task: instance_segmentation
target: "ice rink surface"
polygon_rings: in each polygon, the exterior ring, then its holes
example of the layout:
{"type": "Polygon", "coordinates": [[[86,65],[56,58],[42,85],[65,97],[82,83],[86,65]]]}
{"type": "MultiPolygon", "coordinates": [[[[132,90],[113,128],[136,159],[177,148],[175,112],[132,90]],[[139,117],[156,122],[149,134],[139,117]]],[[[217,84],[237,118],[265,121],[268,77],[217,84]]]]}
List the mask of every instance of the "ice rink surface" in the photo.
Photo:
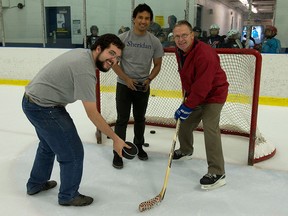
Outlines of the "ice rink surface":
{"type": "MultiPolygon", "coordinates": [[[[97,144],[95,138],[95,128],[89,120],[80,102],[68,105],[67,108],[73,118],[84,145],[85,155],[84,172],[79,192],[93,197],[94,201],[92,205],[85,207],[67,207],[59,206],[57,200],[58,184],[56,188],[33,196],[26,195],[25,185],[33,162],[38,142],[34,129],[26,118],[21,108],[21,101],[25,87],[1,85],[0,90],[1,106],[0,117],[1,121],[0,130],[1,149],[0,154],[0,167],[1,171],[0,186],[1,193],[0,202],[0,211],[2,216],[77,216],[81,215],[122,216],[146,215],[157,216],[211,216],[288,216],[287,198],[288,190],[287,184],[288,174],[288,145],[286,135],[288,128],[288,107],[259,106],[258,126],[265,138],[276,146],[277,150],[276,155],[270,159],[251,166],[247,166],[248,139],[236,136],[222,135],[223,148],[226,162],[226,186],[210,191],[204,191],[200,189],[199,180],[207,171],[203,138],[203,134],[195,131],[195,142],[194,159],[187,161],[173,161],[167,190],[165,198],[160,205],[146,212],[139,213],[138,208],[139,204],[158,195],[162,187],[173,137],[175,133],[174,129],[147,126],[145,134],[146,141],[151,145],[145,148],[149,156],[149,161],[141,161],[137,158],[130,160],[124,159],[124,168],[120,171],[112,167],[112,142],[103,135],[103,144],[97,144]],[[155,130],[157,134],[150,134],[149,130],[155,130]]],[[[59,166],[55,161],[52,178],[59,183],[59,166]]],[[[132,141],[133,126],[129,126],[127,133],[127,140],[132,141]]]]}

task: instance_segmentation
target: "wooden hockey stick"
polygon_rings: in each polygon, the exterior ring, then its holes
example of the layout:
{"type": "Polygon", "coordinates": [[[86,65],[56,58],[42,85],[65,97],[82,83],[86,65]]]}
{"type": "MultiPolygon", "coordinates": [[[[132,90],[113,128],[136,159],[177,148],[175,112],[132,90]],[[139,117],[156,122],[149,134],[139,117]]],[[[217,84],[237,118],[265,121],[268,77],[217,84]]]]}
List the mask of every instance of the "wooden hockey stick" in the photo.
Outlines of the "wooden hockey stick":
{"type": "Polygon", "coordinates": [[[178,135],[180,124],[180,117],[177,121],[176,125],[176,129],[173,140],[172,145],[169,156],[168,165],[166,171],[164,182],[161,192],[155,197],[149,200],[143,202],[139,204],[139,211],[142,212],[150,209],[157,205],[161,204],[160,203],[164,198],[166,192],[168,181],[169,176],[172,162],[175,148],[176,144],[176,140],[178,135]]]}

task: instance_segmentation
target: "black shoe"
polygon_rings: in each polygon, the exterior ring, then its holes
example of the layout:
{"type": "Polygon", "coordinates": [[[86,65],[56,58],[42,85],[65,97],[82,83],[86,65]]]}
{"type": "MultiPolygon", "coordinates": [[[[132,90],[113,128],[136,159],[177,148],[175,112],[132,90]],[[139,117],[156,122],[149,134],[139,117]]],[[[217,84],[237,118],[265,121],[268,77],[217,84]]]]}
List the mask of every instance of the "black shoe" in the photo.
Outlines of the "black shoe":
{"type": "Polygon", "coordinates": [[[179,160],[179,159],[183,160],[187,160],[192,159],[192,153],[188,154],[186,154],[182,153],[180,149],[178,149],[174,151],[173,158],[175,160],[179,160]]]}
{"type": "Polygon", "coordinates": [[[143,149],[141,145],[140,147],[138,146],[137,145],[138,149],[138,157],[139,159],[144,161],[147,160],[148,160],[148,155],[143,149]]]}
{"type": "Polygon", "coordinates": [[[67,202],[59,202],[59,205],[66,206],[85,206],[89,205],[93,202],[93,198],[91,197],[80,194],[71,200],[67,202]]]}
{"type": "Polygon", "coordinates": [[[113,162],[112,161],[112,166],[117,169],[122,169],[123,167],[123,161],[121,157],[116,153],[118,152],[113,151],[114,155],[113,162]]]}
{"type": "Polygon", "coordinates": [[[212,173],[207,173],[207,174],[203,176],[200,180],[201,188],[204,189],[214,189],[222,186],[226,184],[225,178],[225,174],[221,175],[211,174],[212,173]]]}
{"type": "Polygon", "coordinates": [[[27,191],[28,196],[29,195],[33,195],[39,193],[39,192],[48,190],[53,188],[56,187],[57,183],[56,181],[52,180],[50,181],[48,181],[41,186],[40,189],[36,190],[36,191],[32,189],[33,190],[27,191]]]}

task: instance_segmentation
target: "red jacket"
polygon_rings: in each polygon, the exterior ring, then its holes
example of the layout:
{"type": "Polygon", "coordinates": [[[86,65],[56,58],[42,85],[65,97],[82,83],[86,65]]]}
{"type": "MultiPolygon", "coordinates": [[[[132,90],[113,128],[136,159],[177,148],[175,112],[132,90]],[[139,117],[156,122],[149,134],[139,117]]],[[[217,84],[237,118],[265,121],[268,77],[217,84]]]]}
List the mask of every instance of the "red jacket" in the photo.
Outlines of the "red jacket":
{"type": "Polygon", "coordinates": [[[187,53],[183,53],[180,49],[176,48],[176,54],[182,86],[182,88],[186,93],[186,100],[185,105],[190,108],[194,108],[199,105],[207,103],[225,103],[228,93],[228,84],[226,75],[224,71],[220,65],[220,59],[214,48],[212,48],[207,44],[200,41],[195,40],[193,46],[187,53]],[[181,59],[185,58],[184,63],[181,59]]]}

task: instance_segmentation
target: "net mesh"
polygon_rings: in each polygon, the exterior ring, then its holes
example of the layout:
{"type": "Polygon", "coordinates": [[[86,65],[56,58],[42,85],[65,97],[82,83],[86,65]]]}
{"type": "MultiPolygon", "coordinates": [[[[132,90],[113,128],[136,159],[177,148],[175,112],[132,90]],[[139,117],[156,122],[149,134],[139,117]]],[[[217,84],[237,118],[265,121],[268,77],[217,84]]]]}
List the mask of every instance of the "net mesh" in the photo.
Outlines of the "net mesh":
{"type": "MultiPolygon", "coordinates": [[[[255,145],[249,154],[254,154],[254,162],[261,161],[273,156],[275,152],[275,148],[272,144],[268,143],[256,127],[256,122],[251,123],[252,116],[257,116],[257,109],[252,110],[253,100],[257,99],[256,103],[258,103],[258,95],[255,97],[252,96],[260,90],[255,91],[255,79],[260,79],[260,76],[255,77],[256,71],[256,64],[257,56],[250,53],[249,49],[242,49],[241,53],[231,51],[231,49],[227,49],[228,52],[222,50],[219,55],[222,67],[226,73],[229,84],[229,89],[227,101],[222,110],[220,122],[220,126],[222,133],[241,135],[249,137],[254,136],[251,132],[251,125],[255,125],[256,131],[256,137],[252,139],[255,145]]],[[[181,84],[175,54],[170,52],[166,52],[163,58],[161,70],[157,78],[152,81],[150,85],[151,89],[146,116],[146,124],[168,127],[175,127],[174,113],[181,103],[182,99],[181,84]]],[[[99,84],[100,82],[100,101],[99,98],[101,113],[108,123],[112,126],[116,121],[117,116],[116,109],[116,103],[115,96],[117,77],[115,73],[113,71],[106,73],[100,73],[99,84]]],[[[197,129],[202,130],[202,122],[197,129]]],[[[133,118],[131,115],[130,122],[133,122],[133,118]]]]}

